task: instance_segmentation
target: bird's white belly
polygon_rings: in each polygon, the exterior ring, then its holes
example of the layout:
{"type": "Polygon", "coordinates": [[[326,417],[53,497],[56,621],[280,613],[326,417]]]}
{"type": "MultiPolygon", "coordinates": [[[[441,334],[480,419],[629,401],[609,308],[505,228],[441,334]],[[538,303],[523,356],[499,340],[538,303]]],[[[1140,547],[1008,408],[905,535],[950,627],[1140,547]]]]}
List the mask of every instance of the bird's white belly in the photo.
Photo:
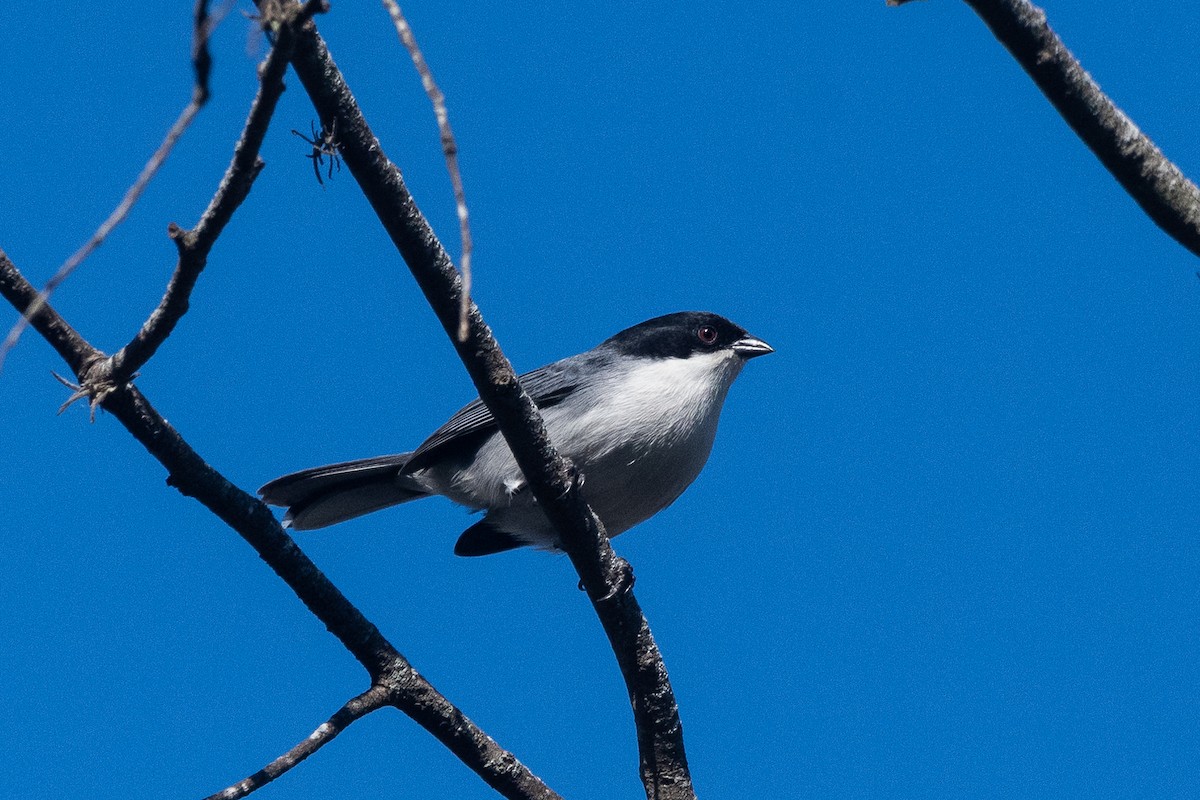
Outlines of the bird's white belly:
{"type": "MultiPolygon", "coordinates": [[[[717,379],[708,382],[694,379],[699,366],[680,359],[678,364],[631,369],[608,385],[597,385],[576,403],[551,406],[542,412],[552,442],[583,476],[582,492],[611,537],[623,532],[669,506],[695,479],[706,462],[714,440],[720,409],[741,361],[731,361],[729,371],[712,370],[710,365],[698,365],[717,379]]],[[[558,536],[537,506],[503,438],[497,433],[481,446],[473,462],[461,471],[443,472],[437,466],[423,472],[430,489],[474,509],[488,508],[488,519],[503,530],[535,545],[553,547],[558,536]]]]}

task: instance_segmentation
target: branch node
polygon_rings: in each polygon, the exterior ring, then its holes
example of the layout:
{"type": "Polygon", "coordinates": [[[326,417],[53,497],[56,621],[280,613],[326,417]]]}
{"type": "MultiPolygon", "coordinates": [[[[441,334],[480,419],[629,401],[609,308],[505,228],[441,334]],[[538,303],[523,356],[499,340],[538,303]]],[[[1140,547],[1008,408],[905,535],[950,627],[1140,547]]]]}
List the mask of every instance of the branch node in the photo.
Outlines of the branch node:
{"type": "Polygon", "coordinates": [[[195,236],[192,231],[181,226],[174,222],[168,224],[167,236],[173,241],[180,257],[184,256],[195,247],[195,236]]]}
{"type": "MultiPolygon", "coordinates": [[[[52,371],[53,377],[74,392],[61,406],[56,413],[60,415],[76,402],[87,399],[89,408],[89,421],[94,423],[96,410],[108,397],[120,387],[114,378],[111,358],[95,359],[81,369],[78,385],[52,371]]],[[[129,379],[135,378],[136,374],[129,379]]]]}
{"type": "Polygon", "coordinates": [[[8,336],[0,346],[0,367],[8,353],[16,344],[32,316],[44,305],[56,288],[68,278],[107,238],[111,232],[125,220],[178,141],[205,103],[209,95],[207,83],[211,69],[211,58],[207,48],[207,42],[213,30],[232,6],[231,0],[211,19],[208,14],[206,0],[197,0],[194,15],[192,58],[196,79],[191,98],[139,175],[117,206],[91,236],[89,240],[72,254],[46,284],[36,301],[11,329],[8,336]]]}

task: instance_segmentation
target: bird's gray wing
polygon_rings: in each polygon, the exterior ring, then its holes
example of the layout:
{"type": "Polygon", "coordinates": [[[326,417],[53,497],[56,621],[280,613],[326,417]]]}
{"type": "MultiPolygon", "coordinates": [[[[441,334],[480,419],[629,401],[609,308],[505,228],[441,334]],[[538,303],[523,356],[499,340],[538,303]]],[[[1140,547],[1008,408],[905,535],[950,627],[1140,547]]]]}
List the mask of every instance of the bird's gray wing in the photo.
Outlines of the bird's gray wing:
{"type": "MultiPolygon", "coordinates": [[[[497,429],[497,424],[491,413],[478,398],[461,409],[417,448],[401,471],[406,474],[428,466],[435,460],[452,456],[457,452],[467,455],[479,445],[485,435],[489,435],[497,429]]],[[[558,403],[575,390],[585,370],[579,359],[565,359],[519,376],[520,383],[540,410],[558,403]]]]}

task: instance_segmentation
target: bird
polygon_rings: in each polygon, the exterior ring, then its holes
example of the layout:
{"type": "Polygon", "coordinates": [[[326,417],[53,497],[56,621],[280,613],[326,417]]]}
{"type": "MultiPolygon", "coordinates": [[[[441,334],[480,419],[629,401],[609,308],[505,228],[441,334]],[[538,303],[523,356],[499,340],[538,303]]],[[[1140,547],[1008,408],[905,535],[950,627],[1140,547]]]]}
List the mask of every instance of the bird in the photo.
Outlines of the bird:
{"type": "MultiPolygon", "coordinates": [[[[685,311],[662,315],[620,331],[593,348],[518,376],[520,383],[538,407],[553,445],[574,465],[583,495],[612,538],[669,507],[695,479],[709,458],[726,395],[748,359],[775,352],[770,345],[724,317],[710,312],[685,311]]],[[[460,556],[483,556],[524,546],[561,551],[559,534],[539,508],[489,409],[478,399],[463,407],[413,451],[321,466],[278,477],[258,489],[264,503],[287,508],[282,524],[300,531],[326,527],[388,507],[439,494],[485,516],[462,532],[453,551],[460,556]]]]}

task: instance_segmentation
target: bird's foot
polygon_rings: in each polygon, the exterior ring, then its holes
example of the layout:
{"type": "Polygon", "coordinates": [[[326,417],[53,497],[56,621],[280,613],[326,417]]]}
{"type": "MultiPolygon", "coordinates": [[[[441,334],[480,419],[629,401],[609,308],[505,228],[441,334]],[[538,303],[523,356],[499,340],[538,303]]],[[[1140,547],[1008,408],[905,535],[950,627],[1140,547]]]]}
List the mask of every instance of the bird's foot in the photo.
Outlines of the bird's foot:
{"type": "Polygon", "coordinates": [[[615,561],[609,575],[613,576],[611,589],[596,602],[607,602],[632,591],[636,580],[631,566],[628,561],[619,556],[615,556],[615,561]]]}

